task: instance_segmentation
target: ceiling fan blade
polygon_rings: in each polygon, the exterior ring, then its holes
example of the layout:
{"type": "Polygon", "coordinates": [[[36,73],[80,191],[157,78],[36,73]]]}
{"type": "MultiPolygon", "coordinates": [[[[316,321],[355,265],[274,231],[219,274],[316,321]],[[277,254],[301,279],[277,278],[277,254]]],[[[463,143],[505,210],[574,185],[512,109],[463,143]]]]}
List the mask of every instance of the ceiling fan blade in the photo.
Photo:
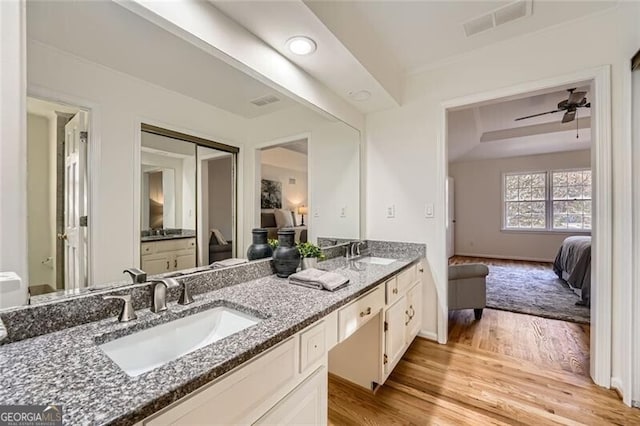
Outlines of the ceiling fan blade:
{"type": "Polygon", "coordinates": [[[562,123],[565,123],[573,121],[575,119],[576,111],[574,110],[570,110],[565,113],[562,120],[562,123]]]}
{"type": "Polygon", "coordinates": [[[517,121],[540,116],[548,114],[550,114],[558,112],[563,111],[562,109],[556,109],[556,110],[540,113],[523,117],[517,118],[514,120],[517,121]]]}
{"type": "Polygon", "coordinates": [[[579,104],[585,96],[587,92],[571,92],[568,99],[568,104],[579,104]]]}

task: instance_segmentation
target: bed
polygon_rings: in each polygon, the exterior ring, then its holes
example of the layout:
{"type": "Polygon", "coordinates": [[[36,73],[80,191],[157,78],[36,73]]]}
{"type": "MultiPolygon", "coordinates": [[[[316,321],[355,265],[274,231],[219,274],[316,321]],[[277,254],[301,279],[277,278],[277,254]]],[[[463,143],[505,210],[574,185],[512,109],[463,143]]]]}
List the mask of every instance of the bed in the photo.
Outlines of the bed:
{"type": "Polygon", "coordinates": [[[581,302],[577,303],[590,307],[591,275],[591,236],[572,236],[566,238],[563,242],[558,252],[553,265],[554,272],[562,279],[581,297],[581,302]]]}

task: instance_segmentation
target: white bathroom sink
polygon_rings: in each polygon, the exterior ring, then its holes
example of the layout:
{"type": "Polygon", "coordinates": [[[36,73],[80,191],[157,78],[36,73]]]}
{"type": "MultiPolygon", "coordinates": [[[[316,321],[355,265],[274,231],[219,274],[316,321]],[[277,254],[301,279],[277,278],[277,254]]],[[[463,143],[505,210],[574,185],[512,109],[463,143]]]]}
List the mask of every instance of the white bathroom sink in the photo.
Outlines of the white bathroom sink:
{"type": "Polygon", "coordinates": [[[217,307],[147,329],[110,341],[99,346],[114,362],[130,376],[134,377],[163,365],[189,353],[254,325],[261,321],[260,319],[227,307],[217,307]]]}
{"type": "Polygon", "coordinates": [[[364,263],[380,265],[388,265],[396,261],[395,259],[376,257],[370,256],[369,256],[358,259],[357,262],[364,263]]]}

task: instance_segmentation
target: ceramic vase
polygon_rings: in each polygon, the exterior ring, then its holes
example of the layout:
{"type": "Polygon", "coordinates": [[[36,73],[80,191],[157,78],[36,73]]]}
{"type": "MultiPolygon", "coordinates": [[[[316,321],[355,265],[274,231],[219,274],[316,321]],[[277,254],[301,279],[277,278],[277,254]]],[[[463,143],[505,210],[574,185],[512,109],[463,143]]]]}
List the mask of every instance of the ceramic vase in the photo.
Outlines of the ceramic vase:
{"type": "Polygon", "coordinates": [[[300,263],[300,255],[298,250],[294,243],[295,231],[290,229],[284,229],[278,231],[279,246],[273,251],[273,261],[277,276],[282,278],[286,278],[291,274],[295,273],[300,263]]]}
{"type": "Polygon", "coordinates": [[[273,251],[271,247],[268,243],[268,231],[263,228],[256,228],[252,230],[253,242],[247,250],[247,258],[250,260],[254,260],[271,257],[273,255],[273,251]]]}

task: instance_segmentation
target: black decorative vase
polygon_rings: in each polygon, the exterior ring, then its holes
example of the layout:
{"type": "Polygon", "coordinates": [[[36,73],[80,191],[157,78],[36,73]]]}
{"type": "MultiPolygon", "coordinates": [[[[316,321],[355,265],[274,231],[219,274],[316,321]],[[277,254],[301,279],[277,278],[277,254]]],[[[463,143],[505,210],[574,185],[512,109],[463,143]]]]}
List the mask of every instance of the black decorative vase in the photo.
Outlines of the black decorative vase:
{"type": "Polygon", "coordinates": [[[300,263],[300,254],[294,243],[295,231],[290,229],[278,230],[279,246],[273,251],[273,260],[276,271],[278,277],[285,278],[294,273],[295,273],[300,263]]]}
{"type": "Polygon", "coordinates": [[[273,256],[273,251],[271,247],[268,243],[267,234],[268,236],[268,231],[263,228],[256,228],[252,230],[253,238],[253,243],[248,247],[247,254],[247,258],[250,260],[254,260],[266,258],[273,256]]]}

